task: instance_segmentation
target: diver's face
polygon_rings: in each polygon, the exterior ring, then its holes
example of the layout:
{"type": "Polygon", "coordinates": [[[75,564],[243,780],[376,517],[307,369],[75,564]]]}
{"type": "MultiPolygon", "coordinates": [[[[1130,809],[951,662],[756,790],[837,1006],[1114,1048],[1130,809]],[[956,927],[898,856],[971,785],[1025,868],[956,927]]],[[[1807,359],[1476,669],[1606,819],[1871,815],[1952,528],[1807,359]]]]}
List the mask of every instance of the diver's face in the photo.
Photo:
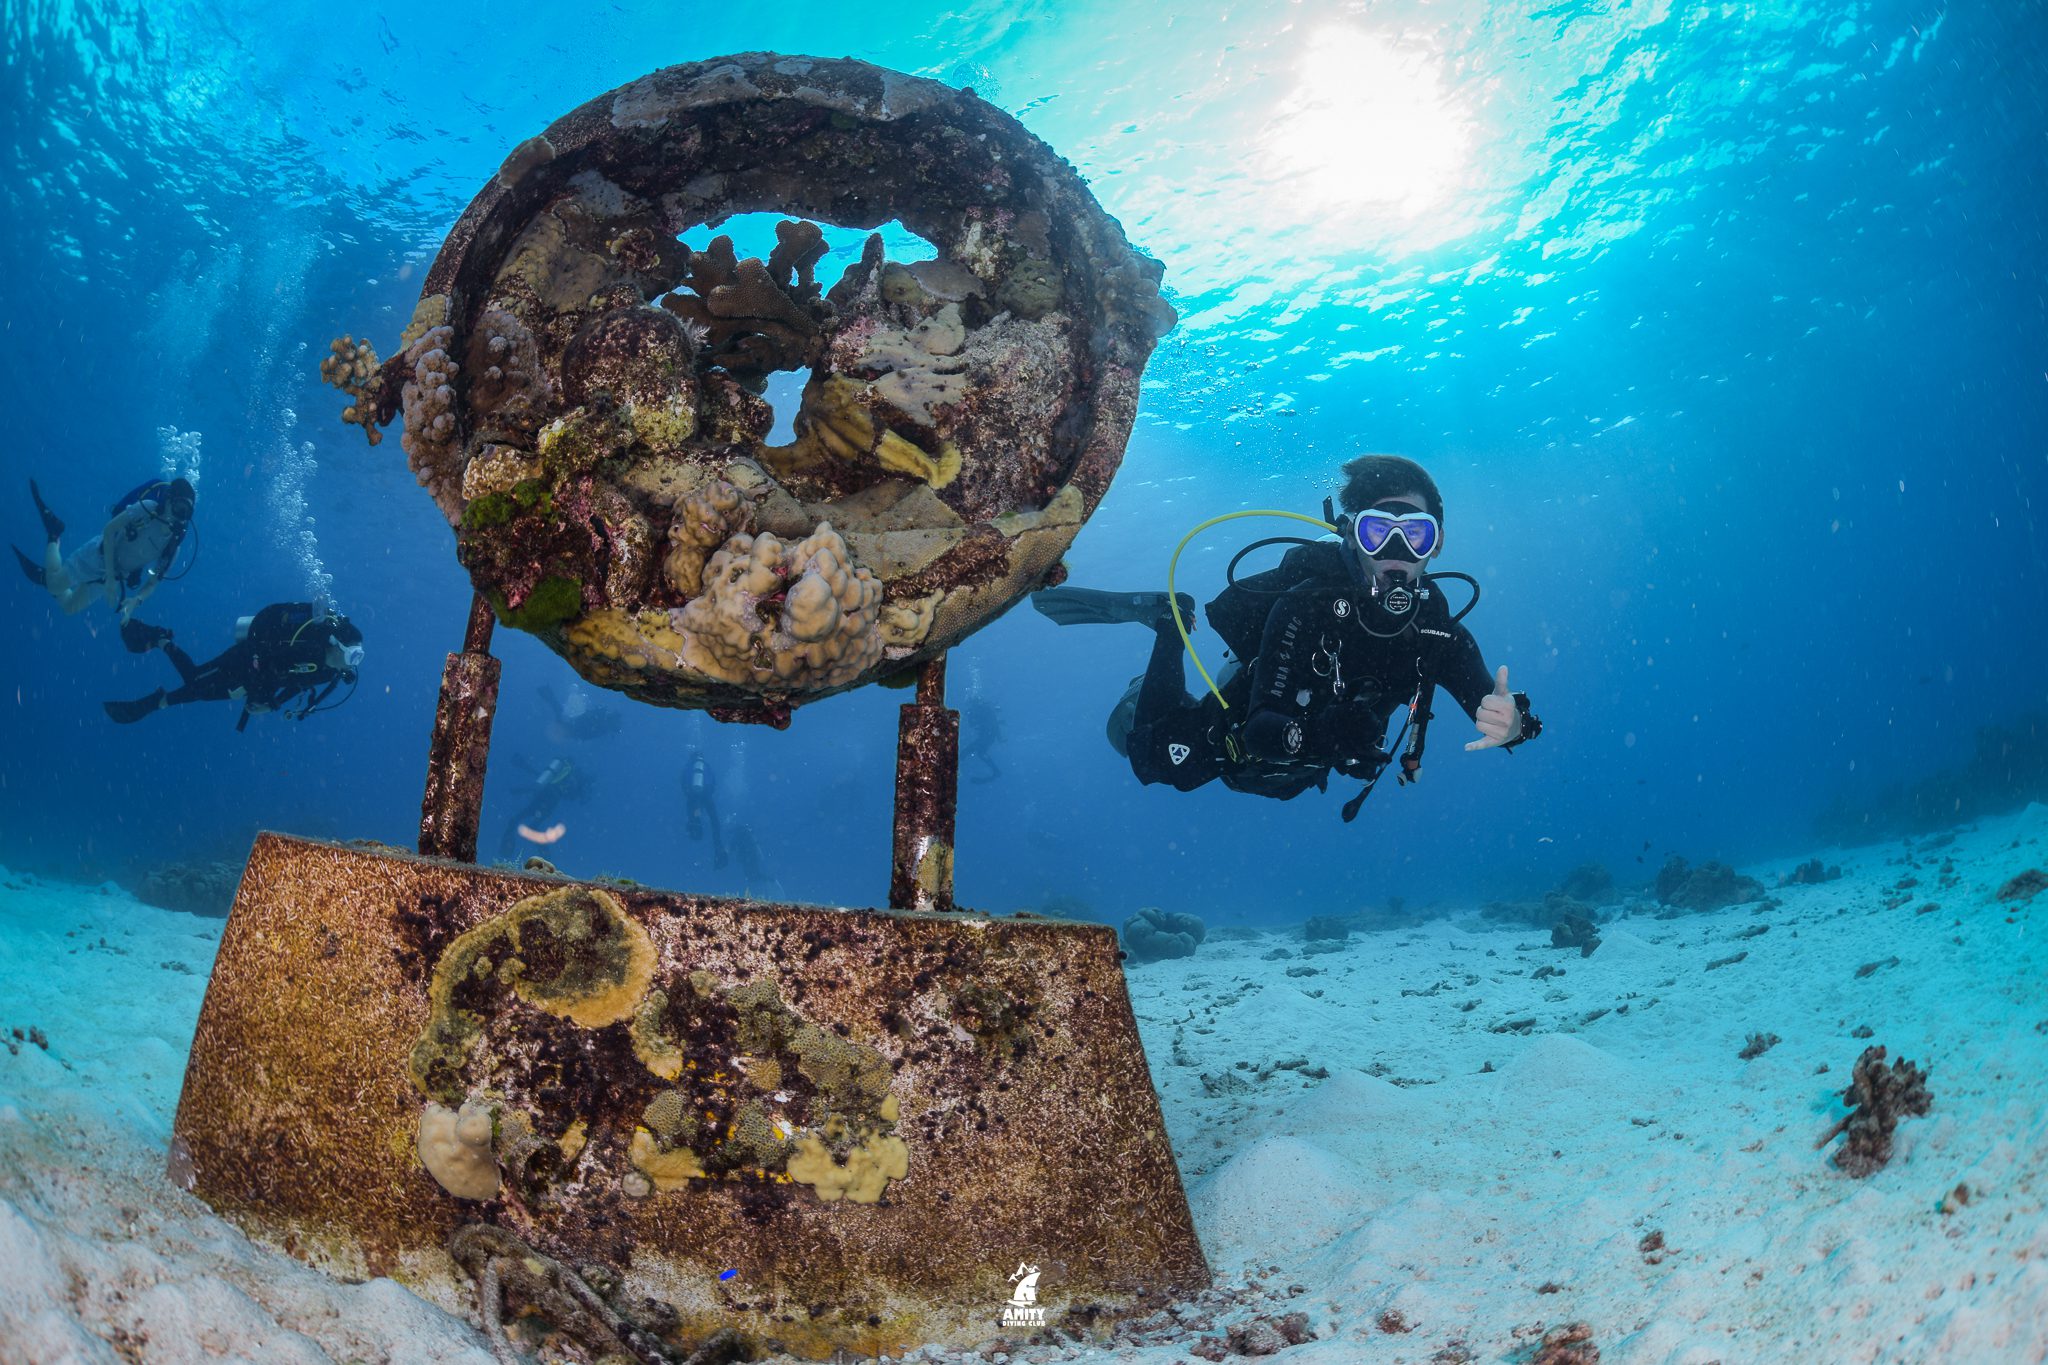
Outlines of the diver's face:
{"type": "Polygon", "coordinates": [[[330,638],[326,659],[328,667],[337,671],[346,671],[358,668],[362,661],[364,653],[363,646],[359,643],[347,645],[330,638]]]}
{"type": "MultiPolygon", "coordinates": [[[[1377,556],[1369,556],[1353,542],[1368,573],[1383,589],[1398,583],[1412,589],[1418,585],[1430,558],[1434,558],[1435,551],[1426,558],[1417,558],[1405,539],[1397,534],[1389,538],[1377,556]]],[[[1426,501],[1420,491],[1411,491],[1377,499],[1370,510],[1401,514],[1427,511],[1426,501]]]]}

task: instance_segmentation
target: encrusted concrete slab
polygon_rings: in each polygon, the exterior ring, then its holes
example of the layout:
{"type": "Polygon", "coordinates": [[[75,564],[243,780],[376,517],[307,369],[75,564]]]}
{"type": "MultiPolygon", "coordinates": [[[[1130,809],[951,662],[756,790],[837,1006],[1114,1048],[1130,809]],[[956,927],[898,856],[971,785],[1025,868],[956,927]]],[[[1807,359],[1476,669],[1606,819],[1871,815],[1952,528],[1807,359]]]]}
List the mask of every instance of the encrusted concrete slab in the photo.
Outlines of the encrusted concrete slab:
{"type": "Polygon", "coordinates": [[[1159,1292],[1185,1293],[1209,1282],[1128,1000],[1112,929],[1043,919],[825,909],[709,898],[503,871],[264,833],[253,848],[206,996],[177,1117],[172,1175],[252,1233],[339,1274],[392,1274],[451,1307],[472,1297],[467,1278],[445,1251],[457,1228],[492,1223],[570,1266],[602,1265],[619,1279],[618,1298],[666,1303],[650,1326],[678,1345],[735,1327],[759,1345],[823,1359],[836,1349],[893,1354],[919,1342],[976,1343],[998,1335],[1018,1268],[1033,1264],[1046,1325],[1082,1327],[1159,1292]]]}

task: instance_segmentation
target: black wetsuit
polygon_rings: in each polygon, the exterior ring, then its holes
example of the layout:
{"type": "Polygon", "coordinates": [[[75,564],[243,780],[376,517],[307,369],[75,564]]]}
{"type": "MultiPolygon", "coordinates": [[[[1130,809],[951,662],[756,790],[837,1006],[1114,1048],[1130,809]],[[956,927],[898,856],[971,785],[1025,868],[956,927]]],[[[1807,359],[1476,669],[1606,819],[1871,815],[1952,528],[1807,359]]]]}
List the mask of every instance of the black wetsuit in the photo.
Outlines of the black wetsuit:
{"type": "Polygon", "coordinates": [[[327,659],[331,629],[291,630],[291,622],[308,610],[305,604],[273,604],[255,615],[247,635],[204,663],[196,662],[181,648],[166,638],[156,645],[177,669],[181,686],[131,702],[105,703],[105,710],[119,723],[130,723],[164,707],[204,701],[241,700],[243,705],[235,728],[243,730],[252,714],[281,709],[303,695],[307,712],[328,698],[342,682],[353,682],[354,673],[329,666],[327,659]]]}
{"type": "Polygon", "coordinates": [[[714,855],[714,868],[724,868],[728,858],[715,801],[716,781],[701,753],[693,752],[683,774],[687,832],[692,841],[700,841],[708,828],[714,855]]]}
{"type": "Polygon", "coordinates": [[[584,773],[570,765],[564,770],[559,770],[552,763],[537,778],[528,798],[505,826],[499,845],[500,860],[512,860],[517,854],[524,836],[519,832],[522,825],[537,832],[546,832],[553,823],[557,811],[564,803],[579,803],[590,791],[590,781],[584,773]]]}
{"type": "Polygon", "coordinates": [[[993,705],[978,697],[970,697],[963,710],[961,731],[963,738],[960,748],[960,758],[976,760],[988,770],[985,774],[975,776],[969,779],[979,785],[1002,778],[1002,771],[990,755],[991,747],[1001,742],[1003,735],[1000,715],[993,705]]]}
{"type": "Polygon", "coordinates": [[[1392,628],[1377,616],[1345,546],[1319,541],[1290,551],[1278,568],[1240,580],[1207,606],[1208,619],[1241,666],[1221,683],[1227,710],[1211,692],[1194,699],[1185,692],[1181,640],[1170,624],[1161,628],[1138,697],[1127,753],[1139,780],[1190,790],[1219,778],[1233,790],[1285,800],[1326,784],[1331,772],[1370,780],[1385,758],[1379,748],[1391,716],[1414,699],[1425,682],[1443,687],[1470,716],[1495,686],[1474,638],[1451,614],[1441,590],[1419,604],[1397,635],[1374,635],[1392,628]]]}

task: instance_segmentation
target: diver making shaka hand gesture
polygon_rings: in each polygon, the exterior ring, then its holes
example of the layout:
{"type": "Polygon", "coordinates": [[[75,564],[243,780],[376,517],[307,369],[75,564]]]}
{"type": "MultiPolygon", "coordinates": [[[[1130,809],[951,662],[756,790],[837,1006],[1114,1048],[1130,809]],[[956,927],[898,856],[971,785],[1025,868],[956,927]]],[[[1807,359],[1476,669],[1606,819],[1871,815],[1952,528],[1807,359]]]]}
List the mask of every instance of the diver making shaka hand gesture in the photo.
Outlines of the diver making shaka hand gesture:
{"type": "Polygon", "coordinates": [[[1232,581],[1206,612],[1233,659],[1218,683],[1201,670],[1209,692],[1198,699],[1185,692],[1182,653],[1192,653],[1193,601],[1184,594],[1109,592],[1059,586],[1033,595],[1034,607],[1059,624],[1138,622],[1157,632],[1149,667],[1129,688],[1110,719],[1109,736],[1141,781],[1190,790],[1220,778],[1231,789],[1284,800],[1326,786],[1331,773],[1362,779],[1367,785],[1344,809],[1348,821],[1398,750],[1401,782],[1418,774],[1434,688],[1446,689],[1480,729],[1466,750],[1513,749],[1541,732],[1524,694],[1508,692],[1506,667],[1491,674],[1462,618],[1477,601],[1477,585],[1465,574],[1424,571],[1444,546],[1442,497],[1425,469],[1404,457],[1368,454],[1346,464],[1340,515],[1326,502],[1324,520],[1287,513],[1232,513],[1291,517],[1336,532],[1336,539],[1274,538],[1257,542],[1236,557],[1273,543],[1293,544],[1277,568],[1232,581]],[[1473,586],[1473,600],[1453,614],[1436,583],[1455,577],[1473,586]],[[1379,747],[1393,715],[1406,709],[1406,724],[1387,751],[1379,747]]]}

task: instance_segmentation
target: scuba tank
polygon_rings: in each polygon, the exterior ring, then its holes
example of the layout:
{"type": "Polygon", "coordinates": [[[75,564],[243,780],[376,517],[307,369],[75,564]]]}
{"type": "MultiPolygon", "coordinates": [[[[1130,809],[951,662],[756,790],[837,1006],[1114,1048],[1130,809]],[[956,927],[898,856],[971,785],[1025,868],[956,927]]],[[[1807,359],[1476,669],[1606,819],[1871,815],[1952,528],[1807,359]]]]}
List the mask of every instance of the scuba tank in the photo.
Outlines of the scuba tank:
{"type": "Polygon", "coordinates": [[[348,624],[347,618],[332,609],[309,602],[272,603],[256,613],[237,618],[235,640],[305,655],[307,659],[317,661],[324,659],[328,643],[336,631],[348,624]]]}
{"type": "Polygon", "coordinates": [[[160,477],[150,479],[130,490],[109,507],[109,517],[117,517],[124,511],[142,501],[152,498],[159,498],[170,491],[171,481],[160,477]]]}
{"type": "Polygon", "coordinates": [[[239,617],[236,627],[236,640],[262,644],[289,644],[295,642],[299,632],[326,613],[318,612],[311,602],[272,603],[254,614],[239,617]]]}

